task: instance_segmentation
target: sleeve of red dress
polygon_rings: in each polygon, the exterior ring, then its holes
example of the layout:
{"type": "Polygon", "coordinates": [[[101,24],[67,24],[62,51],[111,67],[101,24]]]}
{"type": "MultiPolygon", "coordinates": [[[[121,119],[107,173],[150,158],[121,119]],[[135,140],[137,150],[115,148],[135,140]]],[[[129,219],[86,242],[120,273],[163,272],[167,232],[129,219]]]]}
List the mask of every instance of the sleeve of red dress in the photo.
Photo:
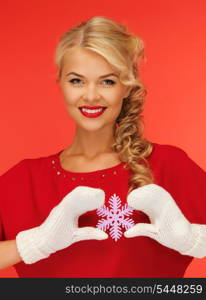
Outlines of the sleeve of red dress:
{"type": "Polygon", "coordinates": [[[185,151],[178,147],[173,146],[170,151],[173,150],[173,155],[169,154],[166,159],[167,163],[168,176],[165,176],[165,182],[178,205],[182,208],[183,212],[192,224],[193,223],[206,224],[206,172],[192,159],[190,157],[185,151]]]}
{"type": "Polygon", "coordinates": [[[18,198],[18,191],[24,189],[24,179],[27,173],[26,170],[26,159],[23,159],[14,165],[10,168],[4,173],[0,176],[0,241],[1,241],[5,240],[4,229],[4,218],[6,218],[6,216],[4,212],[4,205],[5,201],[11,205],[12,206],[14,202],[13,201],[17,196],[18,198]]]}
{"type": "Polygon", "coordinates": [[[165,164],[165,168],[162,172],[168,175],[165,177],[164,188],[171,194],[174,199],[184,215],[193,226],[194,231],[198,234],[198,238],[192,248],[186,254],[196,257],[200,257],[201,258],[206,256],[206,174],[205,170],[198,165],[185,151],[178,147],[174,146],[168,148],[168,153],[164,156],[165,164]]]}

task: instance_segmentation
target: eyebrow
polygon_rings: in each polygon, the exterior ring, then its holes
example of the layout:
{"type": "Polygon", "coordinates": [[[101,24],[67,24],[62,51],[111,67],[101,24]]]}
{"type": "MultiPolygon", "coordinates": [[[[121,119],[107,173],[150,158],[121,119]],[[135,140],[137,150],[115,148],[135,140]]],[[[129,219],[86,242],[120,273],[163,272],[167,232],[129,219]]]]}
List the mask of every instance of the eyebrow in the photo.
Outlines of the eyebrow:
{"type": "MultiPolygon", "coordinates": [[[[118,75],[114,73],[108,73],[110,74],[106,74],[98,77],[100,78],[104,78],[109,76],[113,76],[118,77],[118,75]]],[[[71,73],[67,73],[66,76],[73,75],[75,75],[83,78],[84,76],[75,72],[69,72],[71,73]]]]}

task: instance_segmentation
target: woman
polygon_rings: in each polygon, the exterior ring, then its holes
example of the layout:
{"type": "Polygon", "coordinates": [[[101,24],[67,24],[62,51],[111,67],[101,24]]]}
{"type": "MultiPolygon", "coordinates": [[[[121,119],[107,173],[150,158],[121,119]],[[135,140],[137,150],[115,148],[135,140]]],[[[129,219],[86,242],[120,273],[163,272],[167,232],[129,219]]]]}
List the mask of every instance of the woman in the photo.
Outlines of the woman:
{"type": "Polygon", "coordinates": [[[73,141],[67,148],[49,156],[22,160],[1,176],[0,184],[1,196],[0,212],[1,216],[0,253],[1,269],[13,265],[20,277],[182,277],[193,257],[204,257],[206,253],[206,215],[204,211],[206,195],[206,173],[179,147],[149,142],[143,135],[142,113],[146,91],[139,77],[139,64],[144,55],[143,42],[136,36],[128,32],[124,26],[104,17],[94,17],[71,29],[62,36],[56,50],[55,59],[58,71],[58,84],[64,96],[66,109],[76,124],[76,131],[73,141]]]}

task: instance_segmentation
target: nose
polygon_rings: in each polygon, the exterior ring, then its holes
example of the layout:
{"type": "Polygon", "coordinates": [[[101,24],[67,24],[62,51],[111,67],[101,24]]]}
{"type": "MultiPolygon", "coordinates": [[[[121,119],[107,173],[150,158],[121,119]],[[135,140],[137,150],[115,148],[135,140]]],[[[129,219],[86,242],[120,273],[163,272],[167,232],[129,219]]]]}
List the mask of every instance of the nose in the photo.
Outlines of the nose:
{"type": "Polygon", "coordinates": [[[88,85],[85,89],[83,96],[83,99],[88,103],[93,103],[101,98],[101,97],[96,86],[94,85],[88,85]]]}

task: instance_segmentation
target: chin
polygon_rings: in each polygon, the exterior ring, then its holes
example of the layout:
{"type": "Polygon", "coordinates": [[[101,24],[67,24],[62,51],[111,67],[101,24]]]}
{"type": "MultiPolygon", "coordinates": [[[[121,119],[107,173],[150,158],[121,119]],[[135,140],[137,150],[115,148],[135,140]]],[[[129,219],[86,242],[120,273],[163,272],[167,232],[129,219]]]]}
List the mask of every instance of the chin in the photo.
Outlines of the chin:
{"type": "Polygon", "coordinates": [[[86,122],[83,124],[78,123],[77,125],[79,129],[90,132],[97,132],[103,129],[109,125],[105,124],[101,124],[99,123],[100,124],[95,123],[97,124],[93,123],[92,125],[92,121],[90,124],[85,124],[86,122]]]}
{"type": "Polygon", "coordinates": [[[83,126],[80,127],[79,125],[79,129],[80,128],[83,130],[90,132],[96,132],[104,128],[102,127],[104,126],[92,126],[94,127],[85,126],[81,127],[83,126]]]}

